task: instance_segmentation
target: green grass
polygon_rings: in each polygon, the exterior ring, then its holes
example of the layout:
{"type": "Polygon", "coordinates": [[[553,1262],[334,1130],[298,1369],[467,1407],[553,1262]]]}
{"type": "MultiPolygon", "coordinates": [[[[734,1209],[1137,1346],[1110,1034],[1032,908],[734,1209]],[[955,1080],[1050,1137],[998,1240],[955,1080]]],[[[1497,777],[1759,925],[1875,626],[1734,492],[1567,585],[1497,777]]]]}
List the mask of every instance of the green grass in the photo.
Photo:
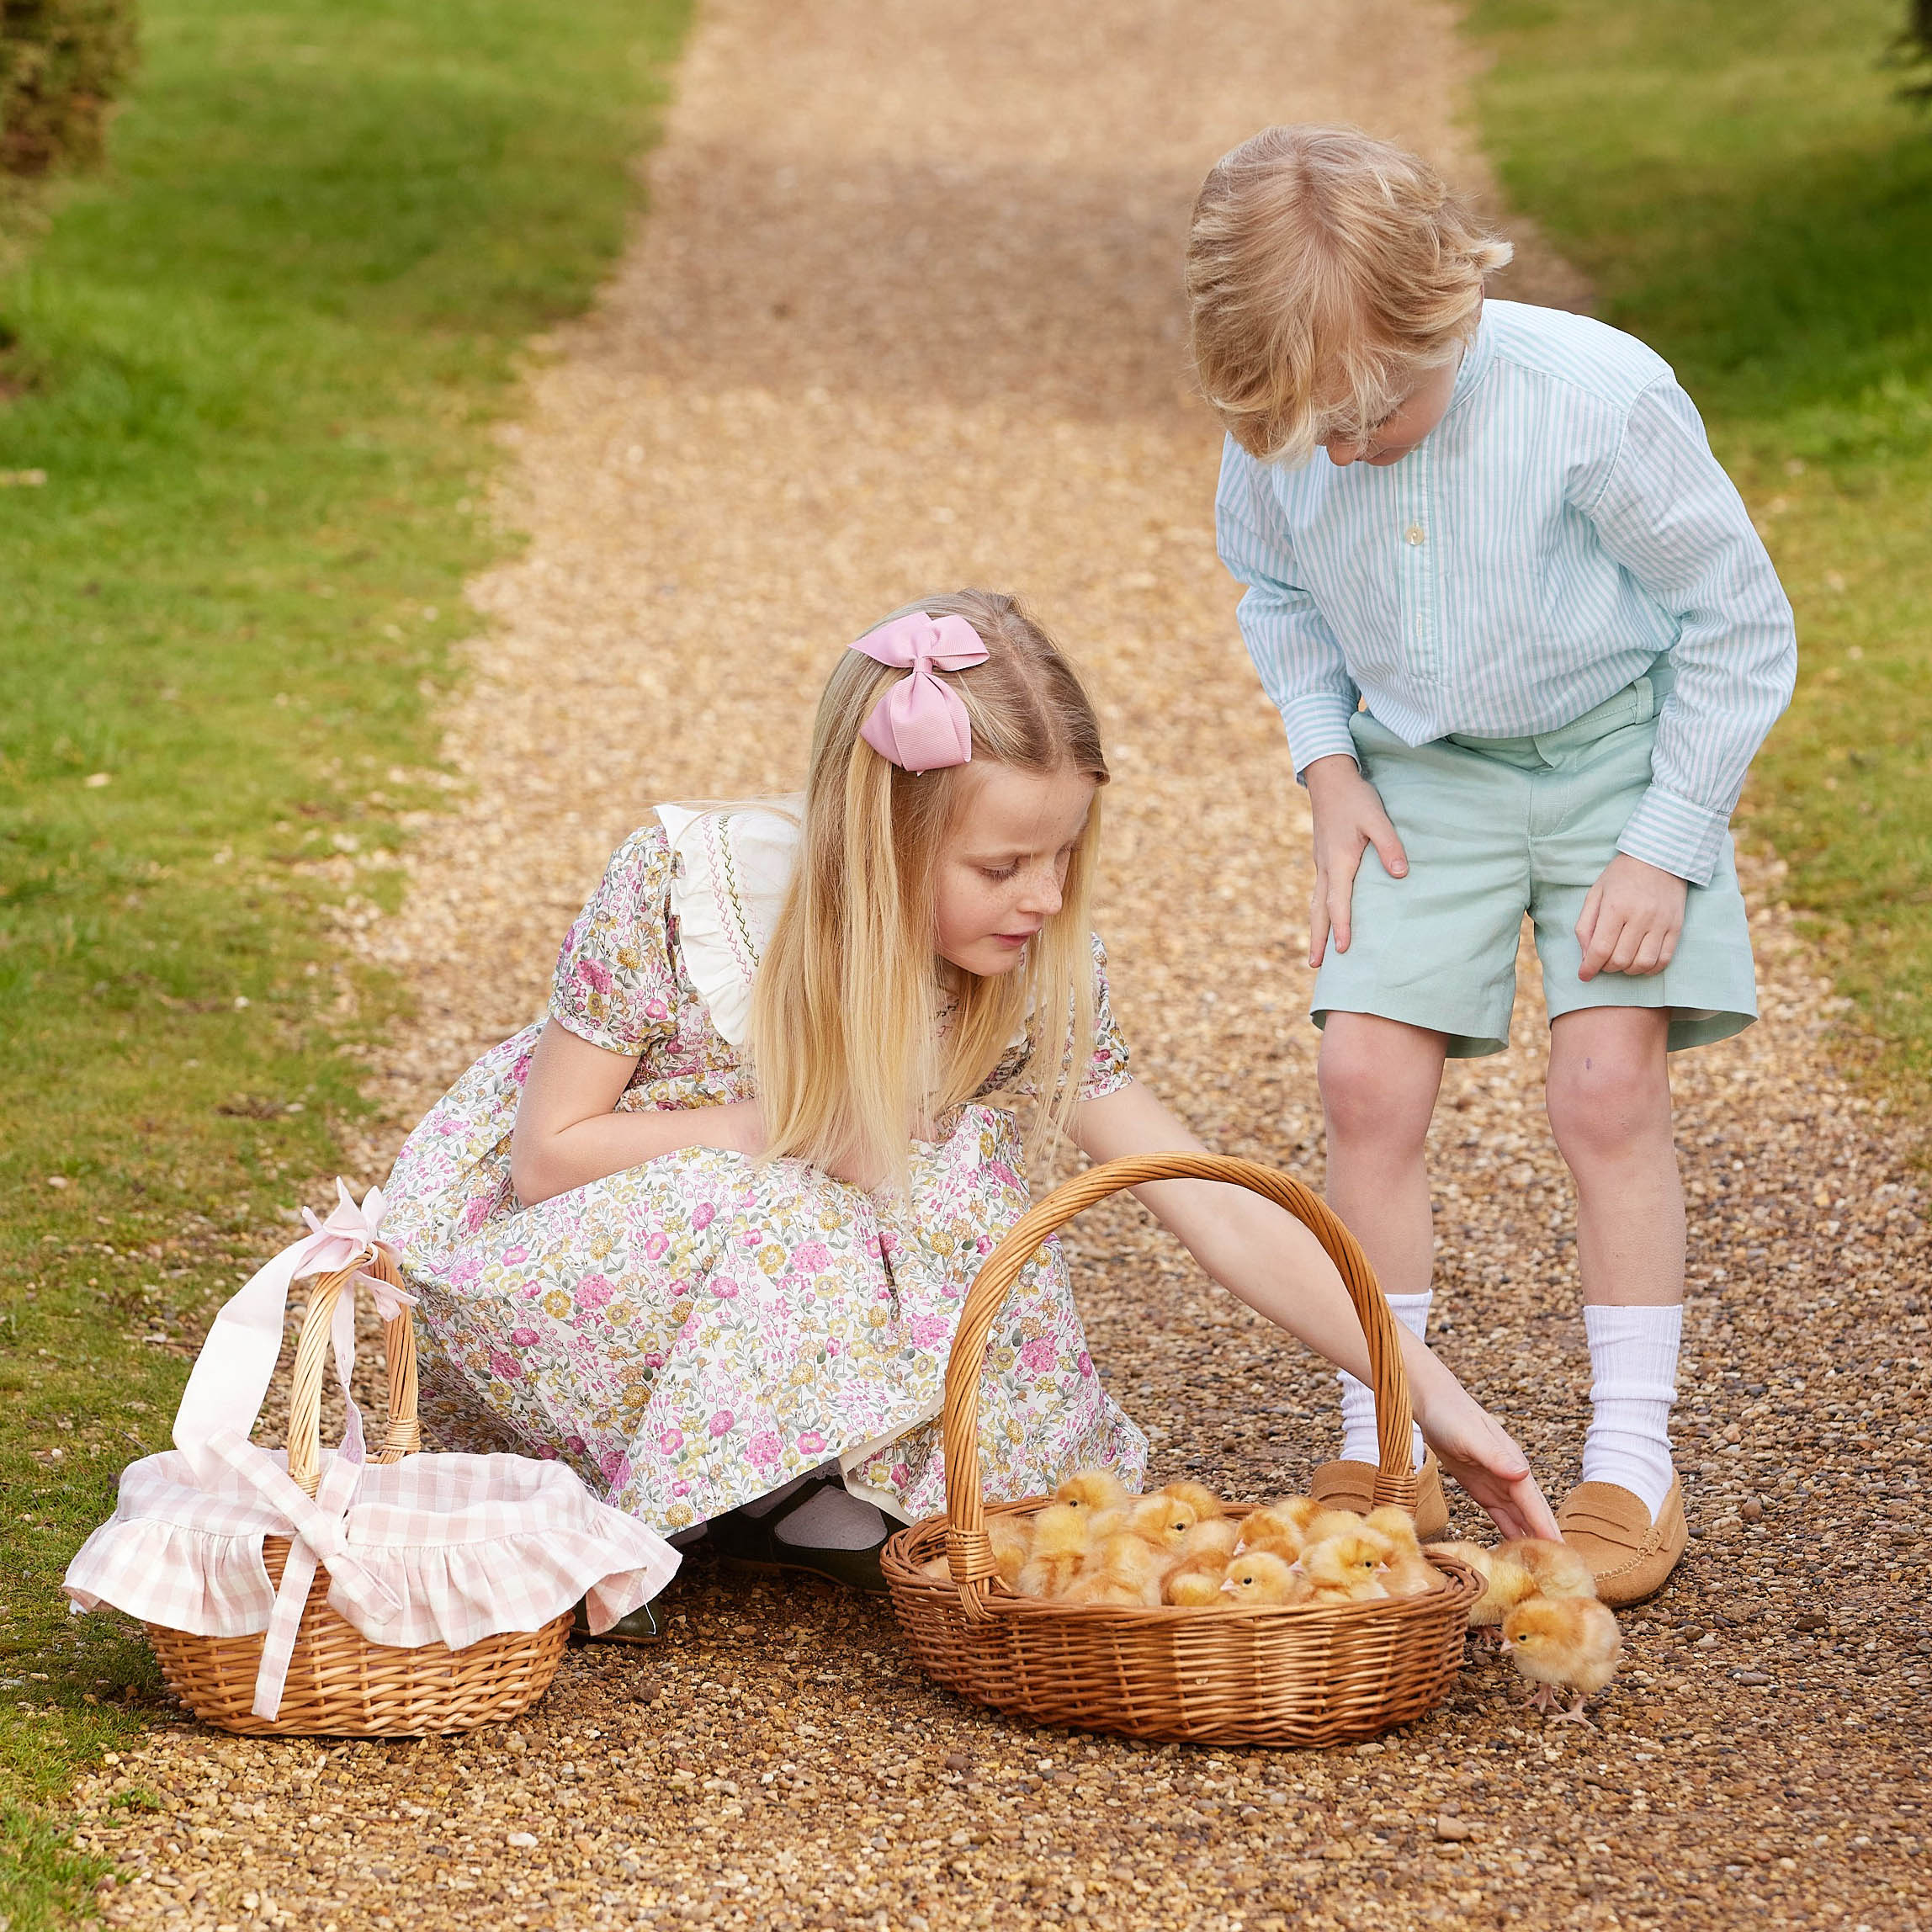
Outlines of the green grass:
{"type": "Polygon", "coordinates": [[[339,1165],[337,1131],[358,1113],[356,1040],[396,1010],[397,990],[345,964],[329,921],[392,896],[395,846],[444,793],[429,706],[449,678],[463,579],[501,545],[475,516],[520,343],[586,302],[637,200],[629,165],[646,139],[687,0],[148,0],[141,73],[99,178],[61,185],[28,245],[16,202],[0,287],[0,994],[9,1076],[0,1178],[0,1914],[16,1932],[57,1922],[96,1876],[40,1814],[76,1769],[138,1727],[157,1685],[139,1640],[107,1616],[67,1624],[56,1585],[72,1548],[109,1510],[120,1464],[163,1443],[199,1321],[263,1255],[285,1212],[339,1165]]]}
{"type": "Polygon", "coordinates": [[[1765,533],[1799,616],[1802,666],[1797,700],[1759,760],[1740,826],[1789,862],[1786,886],[1884,1049],[1882,1064],[1922,1116],[1932,1105],[1932,118],[1897,100],[1899,72],[1880,63],[1904,21],[1903,0],[1475,0],[1468,25],[1497,58],[1478,88],[1481,130],[1510,195],[1598,285],[1599,314],[1648,341],[1674,363],[1765,533]]]}

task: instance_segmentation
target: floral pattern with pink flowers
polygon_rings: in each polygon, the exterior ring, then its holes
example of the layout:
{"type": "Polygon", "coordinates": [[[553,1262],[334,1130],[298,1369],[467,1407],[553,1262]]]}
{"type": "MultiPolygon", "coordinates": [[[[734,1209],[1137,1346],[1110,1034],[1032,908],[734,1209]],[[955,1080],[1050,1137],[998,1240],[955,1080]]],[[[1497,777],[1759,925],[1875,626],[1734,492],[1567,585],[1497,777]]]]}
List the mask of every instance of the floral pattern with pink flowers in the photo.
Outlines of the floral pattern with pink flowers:
{"type": "MultiPolygon", "coordinates": [[[[847,1482],[909,1520],[943,1508],[943,1460],[937,1424],[945,1365],[965,1292],[985,1255],[1029,1206],[1012,1115],[983,1096],[959,1111],[940,1140],[914,1144],[907,1194],[872,1197],[795,1160],[763,1166],[717,1149],[686,1149],[526,1209],[509,1184],[509,1138],[539,1026],[486,1053],[410,1136],[386,1187],[385,1234],[396,1239],[417,1308],[424,1419],[443,1447],[563,1457],[609,1501],[667,1533],[745,1503],[835,1456],[847,1460],[847,1482]]],[[[684,1108],[750,1098],[750,1070],[715,1029],[685,969],[668,898],[672,856],[655,824],[626,841],[564,942],[550,1016],[584,1039],[639,1059],[621,1107],[684,1108]]],[[[979,1445],[987,1496],[995,1500],[1039,1492],[1077,1465],[1107,1464],[1137,1485],[1145,1466],[1146,1442],[1095,1374],[1057,1240],[1031,1258],[993,1327],[980,1388],[979,1445]]],[[[1107,1001],[1103,956],[1095,942],[1098,1038],[1081,1092],[1095,1098],[1127,1082],[1127,1054],[1107,1001]]],[[[985,1095],[1023,1085],[1023,1047],[995,1070],[985,1095]]]]}

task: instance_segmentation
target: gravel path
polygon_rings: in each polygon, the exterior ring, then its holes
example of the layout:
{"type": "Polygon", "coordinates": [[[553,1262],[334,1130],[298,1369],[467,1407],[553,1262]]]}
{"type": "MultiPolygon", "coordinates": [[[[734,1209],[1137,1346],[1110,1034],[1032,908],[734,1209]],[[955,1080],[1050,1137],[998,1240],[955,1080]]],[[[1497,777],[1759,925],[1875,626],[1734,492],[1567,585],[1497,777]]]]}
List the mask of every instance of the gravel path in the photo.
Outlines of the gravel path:
{"type": "MultiPolygon", "coordinates": [[[[1176,255],[1190,191],[1207,160],[1269,119],[1348,117],[1410,139],[1480,183],[1452,113],[1461,61],[1445,12],[1410,0],[985,0],[970,10],[921,0],[712,0],[693,39],[646,226],[604,305],[538,369],[502,507],[532,546],[475,590],[492,624],[450,731],[471,790],[417,847],[407,910],[363,939],[420,989],[422,1019],[376,1067],[399,1130],[473,1052],[539,1010],[555,941],[616,841],[663,796],[749,794],[791,782],[829,650],[905,595],[964,580],[1022,588],[1090,669],[1116,762],[1104,920],[1137,1065],[1215,1142],[1319,1177],[1319,1128],[1300,944],[1306,825],[1276,726],[1241,653],[1210,536],[1214,432],[1184,386],[1176,255]]],[[[82,1833],[136,1875],[104,1903],[115,1924],[353,1928],[706,1924],[945,1929],[1080,1921],[1100,1926],[1780,1925],[1900,1929],[1929,1923],[1923,1814],[1932,1628],[1923,1591],[1928,1252],[1924,1208],[1890,1123],[1828,1070],[1827,997],[1758,875],[1766,1023],[1681,1065],[1682,1141],[1696,1207],[1681,1445],[1697,1542],[1672,1589],[1628,1621],[1631,1656],[1590,1734],[1528,1718],[1505,1669],[1474,1658],[1446,1709],[1384,1744],[1329,1753],[1210,1753],[1024,1729],[936,1692],[905,1664],[888,1612],[818,1586],[744,1587],[693,1557],[659,1653],[574,1652],[547,1701],[517,1729],[404,1744],[247,1744],[178,1726],[82,1790],[82,1833]]],[[[1573,1478],[1587,1381],[1562,1174],[1538,1111],[1540,1015],[1525,1006],[1511,1056],[1453,1071],[1437,1130],[1443,1353],[1518,1425],[1553,1494],[1573,1478]]],[[[1252,1495],[1294,1483],[1331,1447],[1326,1381],[1195,1277],[1176,1250],[1125,1208],[1080,1223],[1073,1243],[1097,1357],[1157,1444],[1158,1465],[1252,1495]]],[[[1562,300],[1574,284],[1532,247],[1518,291],[1562,300]]]]}

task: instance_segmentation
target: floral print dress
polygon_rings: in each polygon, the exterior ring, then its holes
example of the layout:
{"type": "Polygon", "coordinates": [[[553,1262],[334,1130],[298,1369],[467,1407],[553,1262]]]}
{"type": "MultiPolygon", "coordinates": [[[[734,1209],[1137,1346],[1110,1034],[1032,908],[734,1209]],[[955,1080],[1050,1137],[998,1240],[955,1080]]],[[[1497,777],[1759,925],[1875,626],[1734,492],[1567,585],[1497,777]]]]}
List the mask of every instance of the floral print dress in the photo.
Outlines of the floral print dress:
{"type": "MultiPolygon", "coordinates": [[[[1023,1040],[934,1142],[914,1144],[907,1193],[872,1196],[796,1160],[758,1165],[736,1153],[698,1147],[671,1153],[527,1208],[510,1185],[510,1135],[541,1022],[484,1054],[410,1136],[387,1186],[385,1227],[417,1296],[423,1417],[444,1448],[561,1457],[600,1494],[662,1534],[693,1526],[836,1458],[848,1489],[909,1521],[945,1506],[939,1417],[944,1368],[965,1293],[982,1261],[1030,1204],[1011,1112],[983,1096],[1026,1091],[1023,1040]]],[[[593,1045],[639,1059],[621,1108],[694,1108],[751,1098],[754,1085],[740,1052],[758,954],[789,877],[798,827],[782,809],[694,813],[668,807],[622,846],[560,949],[549,1016],[593,1045]]],[[[1138,1487],[1146,1440],[1105,1392],[1087,1350],[1059,1243],[1048,1240],[1022,1271],[993,1330],[981,1385],[979,1447],[988,1497],[998,1500],[1048,1489],[1074,1467],[1107,1465],[1138,1487]]],[[[1096,1044],[1081,1094],[1097,1098],[1127,1084],[1127,1048],[1113,1023],[1096,940],[1096,1044]]]]}

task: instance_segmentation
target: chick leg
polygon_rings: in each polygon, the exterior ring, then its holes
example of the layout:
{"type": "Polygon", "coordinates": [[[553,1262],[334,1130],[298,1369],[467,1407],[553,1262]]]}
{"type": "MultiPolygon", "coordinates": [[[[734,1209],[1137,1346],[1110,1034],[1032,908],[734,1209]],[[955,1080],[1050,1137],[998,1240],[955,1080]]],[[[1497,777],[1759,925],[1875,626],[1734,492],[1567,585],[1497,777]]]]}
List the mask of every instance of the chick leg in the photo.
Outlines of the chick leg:
{"type": "Polygon", "coordinates": [[[1579,1693],[1568,1709],[1549,1714],[1550,1723],[1573,1722],[1580,1724],[1594,1732],[1599,1728],[1584,1713],[1585,1695],[1579,1693]]]}
{"type": "Polygon", "coordinates": [[[1555,1699],[1555,1692],[1552,1686],[1546,1683],[1538,1685],[1528,1698],[1528,1706],[1545,1714],[1548,1713],[1555,1699]]]}

